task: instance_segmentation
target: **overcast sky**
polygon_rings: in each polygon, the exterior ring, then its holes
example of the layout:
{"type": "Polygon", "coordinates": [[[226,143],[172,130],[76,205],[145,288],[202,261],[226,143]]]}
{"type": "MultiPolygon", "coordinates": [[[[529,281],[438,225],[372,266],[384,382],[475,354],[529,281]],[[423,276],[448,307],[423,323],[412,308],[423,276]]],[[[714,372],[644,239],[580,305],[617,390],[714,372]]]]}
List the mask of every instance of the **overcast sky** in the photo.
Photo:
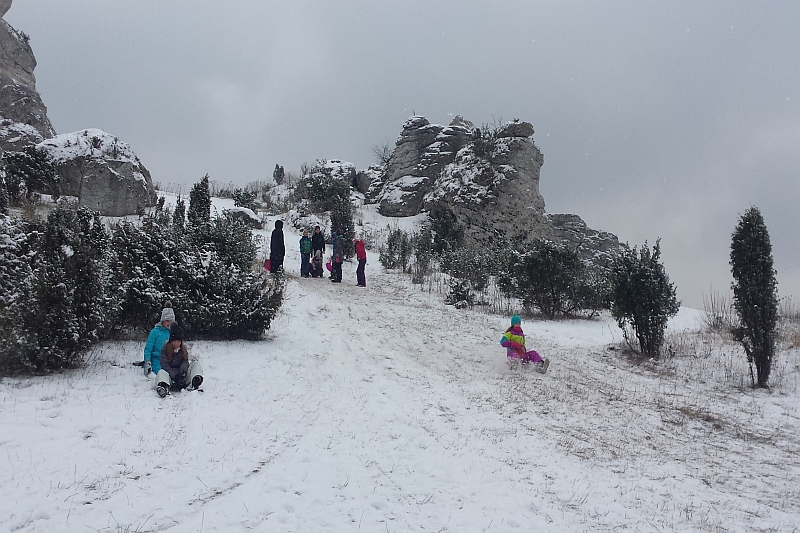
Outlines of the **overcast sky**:
{"type": "Polygon", "coordinates": [[[739,215],[751,206],[760,207],[771,235],[781,296],[800,296],[800,175],[800,2],[483,1],[401,1],[135,0],[16,0],[5,20],[29,34],[37,61],[37,85],[57,133],[100,127],[130,144],[158,183],[193,183],[207,173],[215,180],[240,184],[270,177],[276,162],[293,171],[317,158],[339,158],[364,168],[373,162],[372,147],[397,138],[404,120],[414,113],[445,125],[458,113],[477,125],[516,118],[533,123],[536,142],[545,155],[540,187],[549,213],[577,213],[593,228],[612,232],[633,245],[662,238],[665,265],[684,303],[699,307],[704,292],[729,290],[729,240],[739,215]]]}

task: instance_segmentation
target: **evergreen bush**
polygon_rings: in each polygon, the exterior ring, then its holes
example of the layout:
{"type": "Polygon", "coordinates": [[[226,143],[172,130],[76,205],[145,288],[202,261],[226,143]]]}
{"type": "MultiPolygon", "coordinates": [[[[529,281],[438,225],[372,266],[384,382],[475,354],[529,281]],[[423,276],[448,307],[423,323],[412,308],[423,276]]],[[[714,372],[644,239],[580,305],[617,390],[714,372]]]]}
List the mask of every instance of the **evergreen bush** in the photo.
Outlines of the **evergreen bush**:
{"type": "Polygon", "coordinates": [[[257,202],[258,192],[255,190],[247,190],[240,188],[235,188],[232,193],[232,197],[234,200],[234,205],[240,207],[246,208],[256,212],[258,208],[257,202]]]}
{"type": "Polygon", "coordinates": [[[775,350],[778,303],[776,273],[773,267],[772,247],[766,225],[760,212],[756,207],[752,207],[741,217],[732,237],[730,263],[734,280],[733,285],[733,303],[740,322],[733,330],[734,338],[743,345],[750,367],[752,386],[767,387],[775,350]],[[756,376],[753,375],[753,365],[756,369],[756,376]]]}
{"type": "Polygon", "coordinates": [[[661,255],[659,238],[651,251],[645,243],[640,250],[627,248],[617,257],[612,267],[612,313],[623,333],[627,342],[631,345],[627,326],[632,328],[642,353],[658,357],[663,341],[668,319],[678,313],[679,306],[674,285],[670,281],[664,267],[659,261],[661,255]]]}
{"type": "Polygon", "coordinates": [[[60,179],[46,152],[32,145],[25,148],[21,151],[15,152],[5,152],[2,157],[2,166],[5,173],[5,182],[9,200],[15,206],[20,205],[24,201],[30,201],[35,193],[42,193],[58,196],[60,179]]]}
{"type": "Polygon", "coordinates": [[[15,237],[6,243],[2,262],[6,267],[14,265],[13,275],[4,278],[2,320],[4,328],[1,360],[5,370],[36,372],[42,372],[70,367],[79,363],[81,354],[102,336],[106,300],[103,281],[104,255],[107,243],[107,236],[98,213],[61,201],[44,221],[7,223],[6,229],[15,237]],[[21,229],[27,234],[25,238],[18,236],[21,229]]]}
{"type": "Polygon", "coordinates": [[[211,198],[209,186],[209,177],[207,173],[201,180],[193,186],[190,192],[188,213],[187,214],[188,223],[196,227],[202,226],[204,224],[210,222],[211,206],[211,198]]]}
{"type": "Polygon", "coordinates": [[[412,244],[409,234],[401,229],[397,228],[390,231],[385,246],[380,251],[379,260],[384,268],[391,269],[400,268],[405,273],[408,267],[410,259],[412,244]]]}
{"type": "Polygon", "coordinates": [[[593,293],[599,287],[588,282],[587,268],[579,259],[576,252],[568,247],[544,240],[536,240],[525,250],[512,250],[507,253],[505,265],[501,266],[498,280],[501,290],[507,295],[520,298],[526,311],[531,312],[537,310],[548,318],[571,315],[585,309],[588,302],[603,299],[593,293]]]}

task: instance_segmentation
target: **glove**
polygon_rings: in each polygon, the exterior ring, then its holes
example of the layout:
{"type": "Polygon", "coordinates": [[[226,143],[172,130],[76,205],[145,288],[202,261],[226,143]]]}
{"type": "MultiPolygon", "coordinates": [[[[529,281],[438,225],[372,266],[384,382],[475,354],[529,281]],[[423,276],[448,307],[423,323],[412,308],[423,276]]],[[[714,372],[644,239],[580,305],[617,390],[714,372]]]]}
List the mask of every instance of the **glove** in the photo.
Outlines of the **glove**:
{"type": "Polygon", "coordinates": [[[148,375],[152,372],[152,368],[151,361],[144,361],[143,368],[143,372],[145,376],[150,376],[148,375]]]}
{"type": "Polygon", "coordinates": [[[187,377],[185,372],[181,372],[177,374],[173,383],[173,387],[177,388],[178,389],[182,389],[186,387],[186,377],[187,377]]]}
{"type": "Polygon", "coordinates": [[[510,342],[512,349],[516,352],[520,354],[522,354],[524,350],[521,344],[517,342],[510,342]]]}

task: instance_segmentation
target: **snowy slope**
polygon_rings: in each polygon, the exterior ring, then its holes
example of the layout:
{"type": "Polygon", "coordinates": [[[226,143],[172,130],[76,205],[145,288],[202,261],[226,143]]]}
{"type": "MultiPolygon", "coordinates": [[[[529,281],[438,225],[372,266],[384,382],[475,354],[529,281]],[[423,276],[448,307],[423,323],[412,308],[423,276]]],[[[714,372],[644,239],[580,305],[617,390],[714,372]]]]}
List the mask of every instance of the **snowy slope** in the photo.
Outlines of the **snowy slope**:
{"type": "MultiPolygon", "coordinates": [[[[553,360],[548,375],[509,373],[499,343],[508,318],[444,307],[440,296],[417,290],[400,274],[381,272],[375,252],[369,254],[366,290],[355,286],[355,265],[345,266],[345,282],[338,286],[325,279],[299,279],[298,235],[287,232],[288,298],[266,342],[189,342],[190,354],[202,360],[206,373],[205,392],[177,393],[161,401],[154,392],[154,382],[129,363],[141,358],[142,342],[106,343],[94,350],[87,368],[53,376],[2,379],[0,388],[0,531],[290,531],[637,531],[794,531],[800,520],[800,420],[797,416],[800,357],[796,350],[781,355],[772,394],[737,388],[735,381],[747,371],[743,356],[716,345],[658,366],[607,349],[622,337],[608,317],[596,321],[522,322],[531,346],[553,360]]],[[[671,326],[676,338],[703,345],[683,329],[696,327],[697,312],[684,309],[671,326]]]]}

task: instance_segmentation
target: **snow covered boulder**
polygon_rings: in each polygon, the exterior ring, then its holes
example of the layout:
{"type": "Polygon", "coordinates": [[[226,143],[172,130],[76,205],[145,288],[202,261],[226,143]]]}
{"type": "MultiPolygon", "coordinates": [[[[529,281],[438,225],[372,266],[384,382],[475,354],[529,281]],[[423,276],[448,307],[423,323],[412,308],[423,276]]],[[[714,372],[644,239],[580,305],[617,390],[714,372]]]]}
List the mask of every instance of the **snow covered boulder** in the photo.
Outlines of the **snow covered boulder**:
{"type": "Polygon", "coordinates": [[[517,120],[507,122],[507,123],[498,128],[496,135],[499,138],[519,137],[526,138],[531,137],[534,133],[534,129],[531,123],[517,120]]]}
{"type": "Polygon", "coordinates": [[[61,194],[78,197],[80,205],[95,209],[105,216],[121,216],[134,214],[142,208],[155,205],[157,198],[150,174],[128,145],[117,138],[99,129],[88,129],[73,133],[58,135],[36,145],[48,153],[62,181],[61,194]]]}
{"type": "Polygon", "coordinates": [[[242,207],[233,207],[225,210],[233,220],[241,220],[247,226],[254,229],[262,229],[263,225],[262,222],[254,212],[250,209],[242,207]]]}

